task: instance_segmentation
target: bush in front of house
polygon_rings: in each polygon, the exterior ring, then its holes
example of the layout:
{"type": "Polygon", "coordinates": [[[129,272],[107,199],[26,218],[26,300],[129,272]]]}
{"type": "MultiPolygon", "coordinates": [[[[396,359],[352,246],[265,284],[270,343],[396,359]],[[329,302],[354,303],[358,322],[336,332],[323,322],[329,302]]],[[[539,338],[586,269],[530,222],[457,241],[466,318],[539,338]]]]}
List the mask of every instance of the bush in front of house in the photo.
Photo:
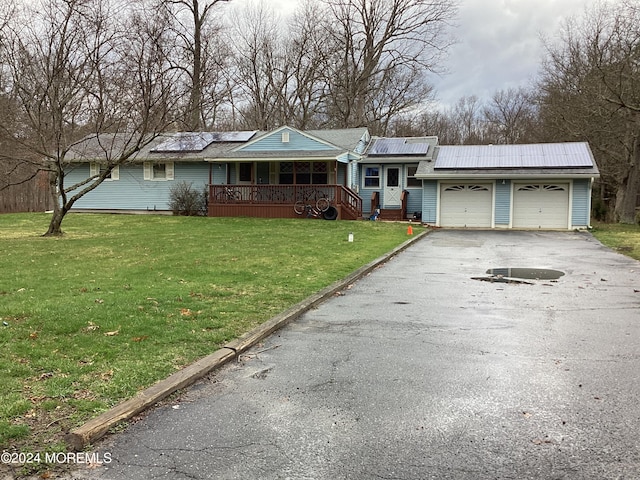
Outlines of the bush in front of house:
{"type": "Polygon", "coordinates": [[[169,205],[174,215],[191,216],[195,216],[206,215],[207,211],[207,201],[208,193],[206,189],[202,190],[195,189],[192,184],[183,181],[178,183],[170,189],[170,194],[169,205]]]}

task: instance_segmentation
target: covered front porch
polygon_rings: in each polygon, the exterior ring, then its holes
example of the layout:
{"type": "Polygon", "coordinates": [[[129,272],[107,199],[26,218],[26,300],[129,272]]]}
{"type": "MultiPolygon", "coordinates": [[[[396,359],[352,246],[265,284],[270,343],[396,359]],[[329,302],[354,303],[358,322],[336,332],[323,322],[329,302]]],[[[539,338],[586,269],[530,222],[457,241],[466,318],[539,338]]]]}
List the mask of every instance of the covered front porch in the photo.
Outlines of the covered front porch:
{"type": "Polygon", "coordinates": [[[353,220],[362,219],[362,199],[353,191],[342,185],[319,184],[315,185],[304,184],[300,185],[282,185],[260,184],[245,185],[233,184],[209,185],[208,215],[214,217],[235,217],[240,216],[270,218],[296,218],[300,216],[294,212],[294,205],[298,200],[313,206],[319,198],[327,198],[332,206],[337,210],[338,219],[353,220]]]}

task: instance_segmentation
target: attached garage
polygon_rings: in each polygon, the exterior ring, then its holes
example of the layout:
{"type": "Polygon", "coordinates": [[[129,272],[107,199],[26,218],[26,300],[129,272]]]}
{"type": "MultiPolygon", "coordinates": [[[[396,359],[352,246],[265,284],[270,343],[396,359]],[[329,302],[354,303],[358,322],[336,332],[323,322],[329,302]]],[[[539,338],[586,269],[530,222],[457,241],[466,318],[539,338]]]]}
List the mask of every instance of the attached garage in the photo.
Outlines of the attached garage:
{"type": "Polygon", "coordinates": [[[422,209],[422,222],[441,227],[507,228],[535,229],[561,229],[588,228],[591,208],[591,187],[593,180],[600,176],[589,145],[585,142],[540,144],[437,146],[433,161],[420,161],[415,177],[423,181],[422,209]]]}
{"type": "Polygon", "coordinates": [[[513,228],[550,229],[569,229],[569,183],[515,183],[513,195],[513,228]]]}
{"type": "Polygon", "coordinates": [[[493,198],[492,189],[492,184],[486,183],[461,183],[451,184],[443,183],[441,186],[440,203],[441,207],[440,212],[440,225],[444,227],[463,227],[490,228],[492,224],[493,198]]]}

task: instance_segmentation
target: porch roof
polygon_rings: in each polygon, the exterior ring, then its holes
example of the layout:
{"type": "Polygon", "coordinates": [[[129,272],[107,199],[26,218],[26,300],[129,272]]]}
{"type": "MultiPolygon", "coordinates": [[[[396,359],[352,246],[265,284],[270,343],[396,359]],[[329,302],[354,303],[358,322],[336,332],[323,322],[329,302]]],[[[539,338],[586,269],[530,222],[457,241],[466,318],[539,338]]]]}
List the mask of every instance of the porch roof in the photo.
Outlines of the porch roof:
{"type": "Polygon", "coordinates": [[[262,162],[285,161],[337,161],[343,163],[347,163],[352,157],[349,152],[337,149],[332,150],[312,151],[251,151],[227,152],[221,156],[205,158],[206,161],[215,163],[224,162],[262,162]]]}

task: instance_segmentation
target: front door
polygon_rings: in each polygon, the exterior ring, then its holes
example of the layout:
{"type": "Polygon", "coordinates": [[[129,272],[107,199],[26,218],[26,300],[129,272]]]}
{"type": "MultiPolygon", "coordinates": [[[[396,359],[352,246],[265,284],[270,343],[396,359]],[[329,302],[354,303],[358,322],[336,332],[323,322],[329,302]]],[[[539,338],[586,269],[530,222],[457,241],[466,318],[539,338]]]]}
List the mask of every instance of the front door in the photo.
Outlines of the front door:
{"type": "Polygon", "coordinates": [[[385,208],[399,207],[401,204],[400,172],[400,167],[394,166],[387,166],[385,169],[385,183],[383,204],[385,208]]]}

